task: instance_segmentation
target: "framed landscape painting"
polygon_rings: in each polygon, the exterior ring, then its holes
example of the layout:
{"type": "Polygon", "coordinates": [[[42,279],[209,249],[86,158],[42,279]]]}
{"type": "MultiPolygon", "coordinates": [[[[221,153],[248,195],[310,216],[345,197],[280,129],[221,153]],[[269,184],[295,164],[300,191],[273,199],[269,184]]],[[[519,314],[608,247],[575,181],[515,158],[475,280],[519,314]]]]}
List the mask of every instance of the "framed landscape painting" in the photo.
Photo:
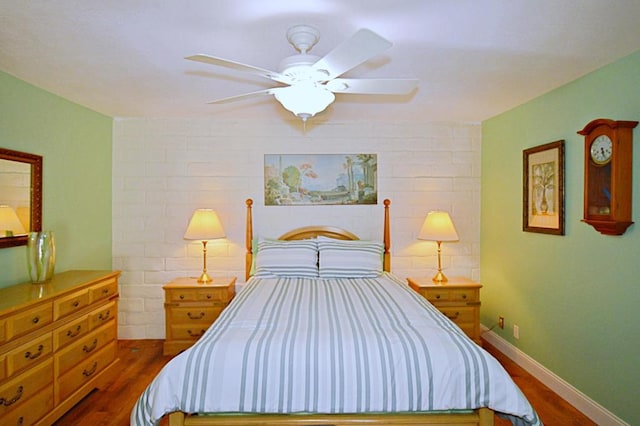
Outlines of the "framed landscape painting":
{"type": "Polygon", "coordinates": [[[565,207],[564,184],[564,140],[558,141],[523,150],[523,231],[543,233],[558,235],[564,235],[564,219],[565,207]]]}
{"type": "Polygon", "coordinates": [[[338,205],[377,204],[377,154],[266,154],[264,158],[264,192],[265,206],[294,205],[338,205]]]}

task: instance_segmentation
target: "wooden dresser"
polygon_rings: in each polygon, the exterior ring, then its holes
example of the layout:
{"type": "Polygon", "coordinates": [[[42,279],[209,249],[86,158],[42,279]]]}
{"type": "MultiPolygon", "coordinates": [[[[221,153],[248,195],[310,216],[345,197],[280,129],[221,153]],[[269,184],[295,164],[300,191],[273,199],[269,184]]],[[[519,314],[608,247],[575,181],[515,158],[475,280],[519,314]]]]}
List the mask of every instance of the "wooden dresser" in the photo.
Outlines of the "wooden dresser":
{"type": "Polygon", "coordinates": [[[163,350],[164,355],[174,355],[186,349],[195,343],[200,337],[218,317],[222,311],[235,296],[235,286],[236,278],[226,278],[214,277],[212,282],[203,284],[197,282],[197,278],[183,277],[174,280],[164,286],[165,295],[166,337],[163,350]]]}
{"type": "Polygon", "coordinates": [[[418,292],[430,302],[439,310],[460,327],[472,340],[481,345],[480,332],[480,308],[481,304],[480,295],[481,284],[464,277],[453,277],[443,284],[436,284],[429,278],[408,278],[407,280],[411,288],[418,292]]]}
{"type": "Polygon", "coordinates": [[[117,330],[118,272],[106,271],[68,271],[56,275],[46,284],[24,283],[0,289],[0,418],[5,425],[50,425],[92,390],[101,387],[113,377],[117,361],[117,330]]]}

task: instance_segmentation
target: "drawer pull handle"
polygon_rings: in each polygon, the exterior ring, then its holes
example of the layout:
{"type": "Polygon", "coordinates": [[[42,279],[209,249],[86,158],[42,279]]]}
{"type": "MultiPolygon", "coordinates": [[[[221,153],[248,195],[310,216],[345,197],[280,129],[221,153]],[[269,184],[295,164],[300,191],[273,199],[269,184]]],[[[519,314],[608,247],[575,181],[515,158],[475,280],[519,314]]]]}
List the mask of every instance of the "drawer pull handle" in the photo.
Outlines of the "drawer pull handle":
{"type": "Polygon", "coordinates": [[[93,363],[93,365],[90,370],[86,370],[86,369],[82,372],[84,376],[88,377],[94,374],[97,368],[97,361],[93,363]]]}
{"type": "Polygon", "coordinates": [[[72,305],[75,308],[77,308],[79,305],[80,304],[79,301],[77,301],[77,300],[73,302],[72,305]]]}
{"type": "Polygon", "coordinates": [[[110,318],[110,310],[107,311],[103,313],[100,313],[98,317],[100,319],[98,320],[104,321],[110,318]]]}
{"type": "Polygon", "coordinates": [[[78,325],[76,328],[75,333],[73,330],[69,330],[67,331],[66,336],[71,338],[75,337],[79,335],[81,330],[81,325],[78,325]]]}
{"type": "Polygon", "coordinates": [[[88,346],[84,345],[82,350],[86,353],[90,353],[91,352],[97,347],[98,340],[99,339],[95,338],[91,346],[88,346]]]}
{"type": "Polygon", "coordinates": [[[25,352],[25,357],[26,359],[30,359],[32,360],[37,358],[42,355],[44,347],[42,344],[38,346],[38,351],[34,353],[33,353],[29,351],[25,352]]]}
{"type": "Polygon", "coordinates": [[[450,315],[446,315],[449,319],[454,320],[458,318],[459,316],[459,312],[454,312],[456,313],[452,316],[450,315]]]}
{"type": "Polygon", "coordinates": [[[436,295],[436,299],[440,299],[442,297],[439,295],[440,294],[436,295]]]}
{"type": "Polygon", "coordinates": [[[37,316],[33,318],[32,321],[33,324],[37,324],[40,320],[41,319],[37,316]]]}
{"type": "Polygon", "coordinates": [[[182,301],[185,297],[184,295],[180,295],[179,297],[182,301]]]}
{"type": "Polygon", "coordinates": [[[109,288],[105,288],[102,290],[102,294],[107,295],[105,294],[109,294],[109,288]]]}
{"type": "Polygon", "coordinates": [[[212,297],[212,295],[208,294],[206,296],[207,299],[211,299],[212,297]]]}
{"type": "Polygon", "coordinates": [[[188,333],[192,338],[199,337],[203,334],[204,334],[205,330],[201,330],[198,334],[198,332],[195,332],[195,333],[190,330],[187,330],[188,333]]]}
{"type": "Polygon", "coordinates": [[[17,426],[23,426],[24,422],[24,417],[22,416],[18,418],[17,426]]]}
{"type": "Polygon", "coordinates": [[[204,312],[200,312],[199,315],[194,315],[190,312],[187,313],[187,314],[190,319],[195,320],[204,318],[205,314],[204,312]]]}
{"type": "Polygon", "coordinates": [[[5,398],[4,397],[0,398],[0,404],[1,404],[6,407],[10,406],[16,402],[20,399],[23,393],[23,387],[24,386],[20,385],[17,390],[17,391],[16,395],[9,399],[5,398]]]}
{"type": "Polygon", "coordinates": [[[462,299],[466,299],[467,297],[466,293],[465,295],[464,293],[462,296],[462,299]]]}

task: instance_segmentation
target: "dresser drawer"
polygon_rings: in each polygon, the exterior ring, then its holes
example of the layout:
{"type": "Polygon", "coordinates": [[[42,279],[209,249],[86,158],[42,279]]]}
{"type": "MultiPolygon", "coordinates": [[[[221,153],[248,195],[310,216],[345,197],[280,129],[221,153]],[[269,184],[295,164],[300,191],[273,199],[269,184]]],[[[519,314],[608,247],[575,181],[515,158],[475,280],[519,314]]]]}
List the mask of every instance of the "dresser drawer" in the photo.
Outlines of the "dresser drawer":
{"type": "Polygon", "coordinates": [[[31,425],[49,413],[53,408],[54,403],[53,392],[53,386],[50,385],[37,392],[35,396],[24,402],[7,413],[3,415],[2,419],[3,425],[31,425]]]}
{"type": "Polygon", "coordinates": [[[6,358],[6,374],[9,377],[21,370],[37,363],[51,354],[53,350],[51,333],[47,333],[31,341],[14,349],[7,353],[6,358]]]}
{"type": "Polygon", "coordinates": [[[176,325],[182,325],[203,324],[207,327],[214,322],[223,310],[223,306],[196,306],[192,307],[171,307],[166,310],[167,320],[176,325]]]}
{"type": "Polygon", "coordinates": [[[52,386],[53,378],[53,370],[51,357],[44,362],[8,381],[4,384],[0,386],[0,398],[3,402],[0,406],[0,418],[4,418],[7,414],[29,400],[36,395],[39,391],[47,386],[52,386]]]}
{"type": "Polygon", "coordinates": [[[101,326],[106,323],[115,319],[117,315],[117,305],[115,301],[113,301],[100,308],[89,314],[89,326],[91,330],[101,326]]]}
{"type": "Polygon", "coordinates": [[[114,341],[93,355],[79,363],[63,375],[58,378],[58,397],[60,401],[64,400],[102,371],[115,360],[117,343],[114,341]]]}
{"type": "Polygon", "coordinates": [[[27,311],[20,312],[7,317],[6,322],[6,339],[9,340],[17,336],[28,333],[52,322],[53,320],[52,303],[48,302],[32,307],[27,311]]]}
{"type": "Polygon", "coordinates": [[[54,302],[54,318],[57,320],[80,310],[89,305],[89,294],[87,289],[82,290],[57,299],[54,302]]]}
{"type": "Polygon", "coordinates": [[[114,322],[94,331],[87,335],[79,339],[74,343],[56,353],[54,363],[60,376],[83,361],[99,351],[110,343],[116,341],[117,330],[114,322]]]}
{"type": "Polygon", "coordinates": [[[4,320],[0,320],[0,344],[1,344],[5,341],[6,337],[5,321],[4,320]]]}
{"type": "Polygon", "coordinates": [[[118,293],[118,289],[117,280],[114,276],[111,279],[105,280],[89,288],[89,297],[90,303],[94,303],[97,301],[110,298],[118,293]]]}
{"type": "Polygon", "coordinates": [[[0,355],[0,382],[6,378],[7,377],[6,368],[6,356],[4,355],[0,355]]]}
{"type": "Polygon", "coordinates": [[[86,315],[80,318],[71,322],[60,328],[55,329],[53,333],[54,347],[56,350],[72,342],[76,341],[81,337],[90,331],[89,324],[89,319],[86,315]]]}

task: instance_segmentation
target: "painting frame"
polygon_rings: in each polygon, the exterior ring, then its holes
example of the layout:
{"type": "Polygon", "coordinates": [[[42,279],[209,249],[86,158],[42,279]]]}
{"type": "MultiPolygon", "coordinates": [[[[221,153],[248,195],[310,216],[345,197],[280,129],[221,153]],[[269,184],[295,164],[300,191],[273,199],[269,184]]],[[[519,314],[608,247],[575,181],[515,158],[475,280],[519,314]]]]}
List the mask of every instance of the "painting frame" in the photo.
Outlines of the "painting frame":
{"type": "Polygon", "coordinates": [[[565,235],[565,140],[559,140],[523,150],[523,200],[522,215],[523,221],[522,228],[523,232],[531,232],[555,235],[565,235]]]}
{"type": "Polygon", "coordinates": [[[265,206],[299,206],[322,205],[374,205],[378,203],[377,167],[377,153],[365,153],[351,154],[347,153],[329,154],[316,154],[264,154],[264,198],[265,206]]]}

